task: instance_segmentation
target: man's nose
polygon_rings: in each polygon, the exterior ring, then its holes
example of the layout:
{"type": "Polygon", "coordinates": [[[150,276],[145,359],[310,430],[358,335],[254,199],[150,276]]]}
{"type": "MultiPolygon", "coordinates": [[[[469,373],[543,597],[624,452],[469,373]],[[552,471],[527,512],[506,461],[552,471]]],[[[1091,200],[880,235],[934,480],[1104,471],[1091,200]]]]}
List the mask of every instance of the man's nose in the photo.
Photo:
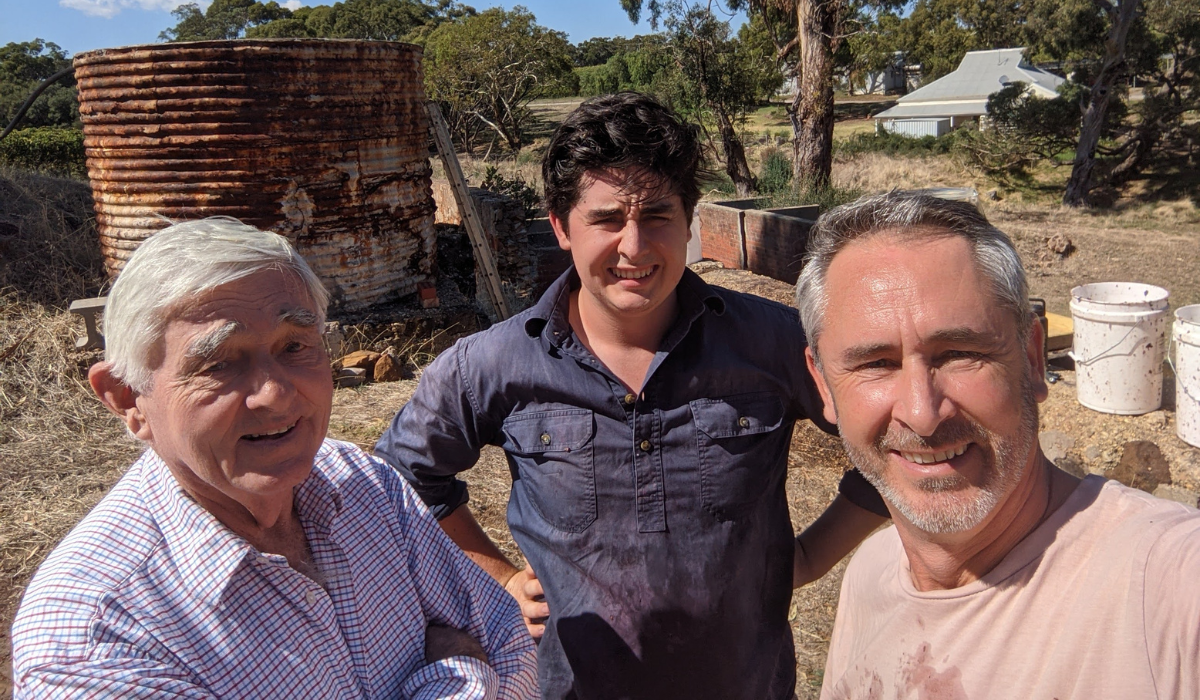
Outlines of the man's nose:
{"type": "Polygon", "coordinates": [[[941,423],[953,414],[954,406],[943,391],[936,370],[926,365],[906,365],[900,372],[900,384],[897,388],[898,394],[893,411],[893,418],[918,435],[925,437],[931,436],[941,423]]]}
{"type": "Polygon", "coordinates": [[[618,251],[623,257],[631,261],[639,259],[644,253],[647,247],[646,232],[637,220],[629,220],[622,231],[618,251]]]}
{"type": "Polygon", "coordinates": [[[252,373],[251,384],[246,400],[248,409],[281,409],[286,408],[295,387],[283,366],[272,357],[263,359],[257,362],[252,373]]]}

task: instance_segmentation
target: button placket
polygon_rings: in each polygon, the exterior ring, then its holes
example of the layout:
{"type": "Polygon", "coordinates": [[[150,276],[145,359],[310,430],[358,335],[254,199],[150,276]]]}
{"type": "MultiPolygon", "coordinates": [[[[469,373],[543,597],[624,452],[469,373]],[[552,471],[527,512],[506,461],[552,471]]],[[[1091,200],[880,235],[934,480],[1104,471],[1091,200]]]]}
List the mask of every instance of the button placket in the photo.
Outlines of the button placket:
{"type": "Polygon", "coordinates": [[[662,450],[654,449],[660,438],[660,416],[656,410],[636,414],[634,422],[636,449],[634,453],[634,459],[636,491],[636,506],[639,532],[661,532],[666,530],[665,507],[662,464],[662,450]],[[643,436],[639,441],[636,436],[643,436]]]}

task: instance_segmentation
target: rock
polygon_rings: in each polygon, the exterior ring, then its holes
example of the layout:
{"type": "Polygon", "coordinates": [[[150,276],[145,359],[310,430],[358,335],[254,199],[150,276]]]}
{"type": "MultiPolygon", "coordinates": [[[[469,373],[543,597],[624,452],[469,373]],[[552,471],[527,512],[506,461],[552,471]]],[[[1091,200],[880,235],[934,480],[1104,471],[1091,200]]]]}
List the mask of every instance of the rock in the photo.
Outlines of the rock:
{"type": "Polygon", "coordinates": [[[1060,431],[1045,431],[1038,434],[1039,442],[1044,455],[1052,462],[1056,463],[1066,457],[1068,452],[1074,445],[1074,439],[1065,433],[1060,431]]]}
{"type": "Polygon", "coordinates": [[[366,383],[367,377],[365,368],[345,368],[338,370],[334,382],[336,388],[346,388],[358,386],[366,383]]]}
{"type": "Polygon", "coordinates": [[[403,378],[404,372],[401,363],[389,352],[383,354],[374,365],[373,376],[373,381],[378,382],[388,382],[397,381],[403,378]]]}
{"type": "Polygon", "coordinates": [[[341,368],[360,368],[369,373],[373,368],[375,364],[381,357],[381,353],[365,350],[360,350],[349,354],[341,358],[339,362],[341,368]]]}
{"type": "Polygon", "coordinates": [[[1097,462],[1101,457],[1101,451],[1098,445],[1088,445],[1084,451],[1084,458],[1089,463],[1097,462]]]}
{"type": "Polygon", "coordinates": [[[1173,485],[1161,484],[1154,490],[1153,495],[1161,499],[1178,502],[1193,507],[1200,508],[1200,496],[1195,492],[1173,485]]]}
{"type": "Polygon", "coordinates": [[[1066,258],[1076,249],[1069,237],[1062,233],[1055,233],[1045,239],[1045,244],[1048,249],[1060,258],[1066,258]]]}
{"type": "Polygon", "coordinates": [[[1158,410],[1144,415],[1142,419],[1154,428],[1165,429],[1169,423],[1169,418],[1166,412],[1162,410],[1158,410]]]}
{"type": "Polygon", "coordinates": [[[999,201],[1001,198],[997,189],[992,189],[987,192],[985,196],[987,200],[994,201],[999,201]]]}
{"type": "Polygon", "coordinates": [[[1126,443],[1119,463],[1109,476],[1128,486],[1152,493],[1161,484],[1171,484],[1171,477],[1169,467],[1158,446],[1152,442],[1139,440],[1126,443]]]}
{"type": "Polygon", "coordinates": [[[1057,467],[1070,474],[1079,478],[1083,478],[1087,476],[1089,472],[1076,460],[1070,457],[1065,457],[1054,462],[1057,467]]]}
{"type": "Polygon", "coordinates": [[[344,351],[344,335],[338,322],[327,322],[325,325],[325,332],[323,336],[323,341],[329,357],[341,357],[344,351]]]}

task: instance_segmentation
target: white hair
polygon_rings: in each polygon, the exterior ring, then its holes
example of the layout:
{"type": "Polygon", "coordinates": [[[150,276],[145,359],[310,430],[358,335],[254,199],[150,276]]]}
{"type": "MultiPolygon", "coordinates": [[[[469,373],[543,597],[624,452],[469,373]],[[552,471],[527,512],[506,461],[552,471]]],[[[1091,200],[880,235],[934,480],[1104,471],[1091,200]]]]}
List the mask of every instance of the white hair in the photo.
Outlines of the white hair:
{"type": "Polygon", "coordinates": [[[147,393],[151,388],[150,352],[160,340],[172,313],[189,300],[208,291],[261,271],[276,270],[292,273],[305,287],[317,313],[318,328],[323,327],[329,296],[320,280],[285,237],[259,230],[230,217],[212,217],[172,225],[157,232],[141,244],[128,261],[109,294],[103,319],[106,360],[111,363],[114,376],[139,393],[147,393]]]}
{"type": "Polygon", "coordinates": [[[824,311],[829,301],[825,284],[828,271],[835,255],[852,242],[883,233],[913,240],[942,236],[962,237],[970,244],[977,269],[990,283],[997,302],[1012,314],[1018,325],[1018,336],[1023,343],[1028,337],[1033,317],[1028,297],[1027,279],[1020,258],[1008,236],[990,224],[977,208],[968,203],[943,200],[918,191],[894,190],[886,193],[862,197],[857,201],[834,208],[821,216],[809,234],[808,253],[796,287],[797,304],[808,343],[819,365],[817,342],[822,330],[824,311]]]}

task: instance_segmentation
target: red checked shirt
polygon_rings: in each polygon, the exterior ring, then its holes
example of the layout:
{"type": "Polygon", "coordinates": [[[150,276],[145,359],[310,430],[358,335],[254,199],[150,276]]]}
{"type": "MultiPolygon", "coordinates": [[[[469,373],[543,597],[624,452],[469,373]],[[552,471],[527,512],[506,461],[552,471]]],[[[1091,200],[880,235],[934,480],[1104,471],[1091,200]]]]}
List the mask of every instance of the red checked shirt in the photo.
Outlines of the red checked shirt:
{"type": "Polygon", "coordinates": [[[185,495],[158,456],[149,449],[97,507],[52,552],[29,585],[13,627],[15,698],[105,697],[258,698],[524,698],[536,696],[535,649],[512,598],[453,545],[406,482],[390,468],[351,445],[327,440],[318,452],[311,476],[295,490],[296,505],[325,587],[290,568],[283,556],[261,553],[185,495]],[[461,656],[426,665],[423,632],[433,622],[465,630],[481,642],[491,664],[461,656]]]}

